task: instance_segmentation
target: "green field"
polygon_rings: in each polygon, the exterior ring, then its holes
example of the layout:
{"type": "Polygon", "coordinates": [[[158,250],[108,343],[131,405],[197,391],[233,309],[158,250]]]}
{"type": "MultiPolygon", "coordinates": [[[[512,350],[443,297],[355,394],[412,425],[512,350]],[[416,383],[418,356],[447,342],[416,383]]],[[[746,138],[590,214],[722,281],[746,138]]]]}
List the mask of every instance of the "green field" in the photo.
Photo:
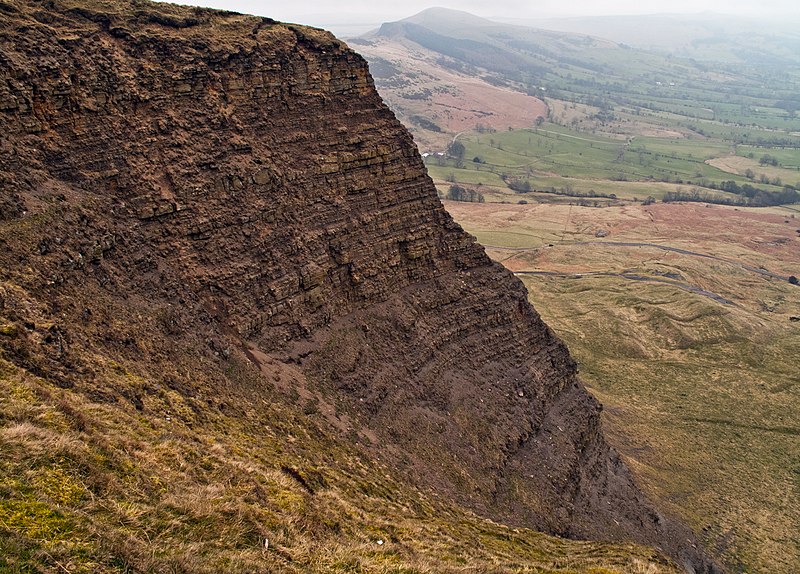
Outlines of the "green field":
{"type": "Polygon", "coordinates": [[[457,142],[463,145],[463,157],[427,157],[427,168],[437,183],[459,183],[489,187],[490,200],[513,201],[536,199],[527,196],[529,192],[543,192],[562,196],[630,200],[640,200],[650,196],[658,201],[667,193],[685,193],[695,191],[716,201],[736,203],[747,200],[741,193],[730,193],[722,189],[731,182],[742,189],[748,186],[768,196],[785,191],[787,185],[800,185],[800,150],[737,146],[727,141],[678,137],[615,136],[588,132],[560,125],[546,123],[537,128],[489,133],[470,132],[459,135],[457,142]],[[740,156],[753,165],[748,178],[745,170],[723,169],[709,164],[721,159],[726,161],[732,156],[740,156]],[[777,165],[760,165],[758,160],[766,155],[773,158],[777,165]]]}

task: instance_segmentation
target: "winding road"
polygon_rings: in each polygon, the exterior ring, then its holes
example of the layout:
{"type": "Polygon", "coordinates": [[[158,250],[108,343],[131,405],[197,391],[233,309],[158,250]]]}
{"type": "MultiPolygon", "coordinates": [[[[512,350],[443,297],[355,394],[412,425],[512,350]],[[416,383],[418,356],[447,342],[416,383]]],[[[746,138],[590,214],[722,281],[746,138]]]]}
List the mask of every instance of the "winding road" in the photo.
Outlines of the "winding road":
{"type": "MultiPolygon", "coordinates": [[[[546,276],[580,278],[586,276],[603,276],[624,278],[628,280],[667,284],[708,298],[725,305],[734,305],[733,301],[727,299],[717,294],[687,283],[668,278],[657,277],[642,275],[630,272],[594,272],[572,273],[545,271],[518,271],[513,274],[520,276],[546,276]]],[[[749,265],[733,260],[717,256],[659,244],[639,242],[595,241],[583,241],[585,242],[561,243],[557,245],[589,245],[627,247],[639,247],[650,248],[723,262],[753,273],[770,278],[789,282],[789,277],[774,273],[762,268],[749,265]]],[[[485,248],[505,251],[522,252],[538,251],[544,247],[508,247],[483,244],[485,248]]]]}
{"type": "Polygon", "coordinates": [[[780,275],[759,267],[755,267],[733,260],[712,255],[691,251],[685,249],[649,243],[625,242],[618,242],[608,241],[606,242],[594,241],[588,242],[577,242],[576,245],[612,245],[624,247],[648,247],[660,249],[664,251],[705,258],[727,263],[758,274],[768,277],[789,282],[789,277],[780,275]]]}

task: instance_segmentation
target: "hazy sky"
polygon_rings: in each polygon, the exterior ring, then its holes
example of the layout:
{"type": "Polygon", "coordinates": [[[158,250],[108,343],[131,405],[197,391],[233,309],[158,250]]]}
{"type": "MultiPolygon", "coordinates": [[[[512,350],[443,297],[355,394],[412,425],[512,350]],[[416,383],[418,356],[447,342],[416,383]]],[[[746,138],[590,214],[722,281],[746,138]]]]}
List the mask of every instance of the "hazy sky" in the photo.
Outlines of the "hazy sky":
{"type": "Polygon", "coordinates": [[[409,16],[431,6],[440,6],[463,10],[485,17],[513,17],[530,18],[542,13],[547,16],[564,15],[569,16],[612,14],[693,13],[708,11],[729,14],[747,14],[771,16],[782,14],[791,14],[800,21],[800,3],[795,0],[561,0],[429,0],[351,0],[335,1],[307,0],[180,0],[175,3],[202,5],[267,16],[277,19],[300,22],[299,18],[320,15],[346,19],[360,16],[369,19],[377,15],[392,16],[397,19],[409,16]]]}
{"type": "Polygon", "coordinates": [[[342,39],[359,36],[379,27],[381,23],[409,17],[427,8],[438,6],[466,11],[479,16],[511,23],[513,19],[521,19],[521,24],[535,27],[537,19],[556,17],[639,14],[680,13],[694,14],[708,12],[723,14],[765,17],[800,29],[800,2],[796,0],[529,0],[346,0],[339,1],[305,0],[167,0],[174,3],[206,6],[269,17],[280,21],[304,24],[329,30],[342,39]]]}

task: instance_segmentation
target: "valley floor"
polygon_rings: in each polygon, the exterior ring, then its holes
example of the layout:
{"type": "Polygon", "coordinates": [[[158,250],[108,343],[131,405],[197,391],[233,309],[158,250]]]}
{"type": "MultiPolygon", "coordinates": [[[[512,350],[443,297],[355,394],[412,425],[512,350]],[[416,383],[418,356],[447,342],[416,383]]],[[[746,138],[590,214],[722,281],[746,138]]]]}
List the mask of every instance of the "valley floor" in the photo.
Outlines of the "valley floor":
{"type": "Polygon", "coordinates": [[[683,515],[703,538],[709,549],[720,554],[731,572],[789,573],[800,571],[797,534],[800,530],[800,384],[796,367],[800,346],[800,287],[788,281],[800,271],[800,221],[791,208],[747,209],[700,204],[639,204],[598,208],[563,204],[445,203],[454,218],[485,245],[491,256],[519,275],[530,291],[530,300],[548,324],[565,340],[578,361],[582,379],[605,406],[604,419],[610,440],[623,454],[648,492],[671,510],[683,515]]]}

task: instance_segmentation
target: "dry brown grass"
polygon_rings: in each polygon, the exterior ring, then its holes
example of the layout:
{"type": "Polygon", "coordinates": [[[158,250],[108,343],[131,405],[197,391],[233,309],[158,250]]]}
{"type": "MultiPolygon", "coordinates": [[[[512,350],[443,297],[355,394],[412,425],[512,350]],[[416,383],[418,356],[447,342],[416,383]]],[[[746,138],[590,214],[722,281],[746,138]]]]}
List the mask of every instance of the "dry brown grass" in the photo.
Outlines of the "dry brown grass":
{"type": "MultiPolygon", "coordinates": [[[[394,479],[387,470],[332,434],[321,415],[307,416],[286,396],[258,393],[235,379],[217,396],[228,404],[224,413],[173,391],[152,392],[157,382],[132,373],[142,368],[97,356],[95,386],[123,391],[134,384],[151,390],[140,412],[123,399],[94,402],[80,391],[60,389],[5,360],[0,360],[0,572],[274,572],[479,573],[675,573],[674,567],[647,549],[561,540],[523,529],[510,529],[434,499],[394,479]]],[[[246,378],[260,376],[242,360],[229,376],[246,378]]],[[[208,392],[199,376],[194,391],[208,392]]]]}

